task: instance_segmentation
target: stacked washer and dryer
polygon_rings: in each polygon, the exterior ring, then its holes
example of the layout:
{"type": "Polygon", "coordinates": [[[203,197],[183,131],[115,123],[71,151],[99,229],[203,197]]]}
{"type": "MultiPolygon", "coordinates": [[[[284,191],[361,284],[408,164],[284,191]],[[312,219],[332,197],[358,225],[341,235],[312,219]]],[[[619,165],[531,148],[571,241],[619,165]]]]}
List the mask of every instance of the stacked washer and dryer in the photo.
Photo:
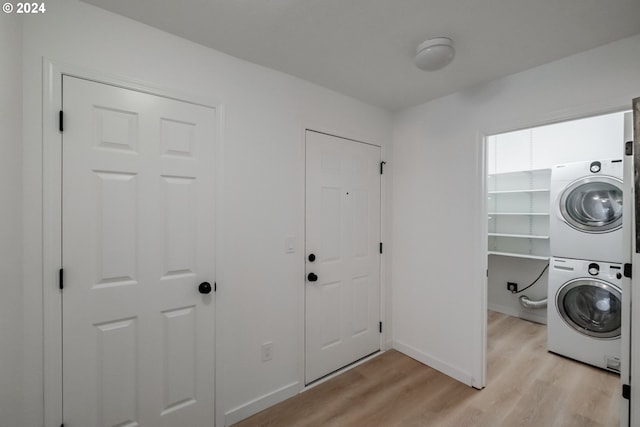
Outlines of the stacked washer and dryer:
{"type": "Polygon", "coordinates": [[[548,283],[548,296],[549,300],[547,334],[549,351],[608,370],[619,372],[621,349],[621,323],[623,260],[622,220],[623,164],[621,160],[599,160],[558,165],[552,168],[550,194],[550,250],[551,256],[548,283]]]}

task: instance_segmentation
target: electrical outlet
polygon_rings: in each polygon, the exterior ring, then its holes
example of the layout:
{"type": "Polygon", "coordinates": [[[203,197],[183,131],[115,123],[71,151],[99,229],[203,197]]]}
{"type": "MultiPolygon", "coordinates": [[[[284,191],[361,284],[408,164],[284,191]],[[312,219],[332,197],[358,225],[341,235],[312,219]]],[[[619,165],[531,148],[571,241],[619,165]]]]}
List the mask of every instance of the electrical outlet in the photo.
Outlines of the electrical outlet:
{"type": "Polygon", "coordinates": [[[518,284],[514,282],[507,282],[507,290],[513,293],[516,293],[518,290],[518,284]]]}
{"type": "Polygon", "coordinates": [[[272,360],[273,356],[273,342],[267,342],[262,345],[262,362],[264,362],[272,360]]]}

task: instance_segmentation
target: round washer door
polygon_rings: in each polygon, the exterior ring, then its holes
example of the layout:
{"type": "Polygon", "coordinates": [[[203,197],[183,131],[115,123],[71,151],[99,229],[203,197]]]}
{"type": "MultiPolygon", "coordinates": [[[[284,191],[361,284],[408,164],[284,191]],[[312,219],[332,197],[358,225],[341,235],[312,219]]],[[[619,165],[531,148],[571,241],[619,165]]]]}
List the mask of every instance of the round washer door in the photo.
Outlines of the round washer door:
{"type": "Polygon", "coordinates": [[[571,327],[582,334],[595,338],[615,338],[620,336],[621,324],[621,292],[619,288],[607,282],[597,279],[576,279],[566,283],[559,290],[556,297],[556,305],[563,320],[571,327]]]}
{"type": "Polygon", "coordinates": [[[559,203],[560,210],[562,217],[567,224],[580,231],[590,233],[604,233],[619,229],[622,225],[622,209],[623,198],[622,181],[612,177],[600,176],[596,177],[586,177],[578,180],[569,185],[562,193],[559,203]]]}

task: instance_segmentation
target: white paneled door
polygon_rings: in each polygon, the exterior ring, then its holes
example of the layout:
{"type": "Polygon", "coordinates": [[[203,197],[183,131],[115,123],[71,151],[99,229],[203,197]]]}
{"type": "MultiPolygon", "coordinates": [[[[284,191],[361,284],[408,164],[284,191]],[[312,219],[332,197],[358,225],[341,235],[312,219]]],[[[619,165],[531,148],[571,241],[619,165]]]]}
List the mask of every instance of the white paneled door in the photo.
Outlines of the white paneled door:
{"type": "Polygon", "coordinates": [[[66,427],[214,426],[214,301],[208,284],[214,285],[214,148],[216,121],[215,109],[150,94],[71,77],[63,76],[63,106],[64,110],[62,200],[62,264],[64,268],[63,310],[63,417],[66,427]]]}
{"type": "Polygon", "coordinates": [[[379,350],[380,342],[380,147],[307,130],[306,135],[306,306],[306,365],[305,380],[307,384],[379,350]]]}

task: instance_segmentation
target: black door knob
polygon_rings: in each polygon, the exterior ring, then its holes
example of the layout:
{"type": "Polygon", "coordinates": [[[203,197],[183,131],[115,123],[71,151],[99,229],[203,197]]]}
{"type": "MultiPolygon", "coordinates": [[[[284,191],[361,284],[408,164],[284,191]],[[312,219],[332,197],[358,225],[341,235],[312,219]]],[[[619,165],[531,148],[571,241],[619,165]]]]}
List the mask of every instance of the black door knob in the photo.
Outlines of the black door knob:
{"type": "Polygon", "coordinates": [[[308,258],[309,262],[314,262],[316,258],[315,254],[311,253],[312,254],[309,254],[308,258]]]}
{"type": "Polygon", "coordinates": [[[307,277],[308,281],[310,282],[314,282],[318,280],[318,276],[314,273],[309,273],[307,277]]]}
{"type": "Polygon", "coordinates": [[[207,294],[211,293],[212,289],[211,284],[208,282],[203,282],[199,285],[198,289],[201,294],[207,294]]]}

